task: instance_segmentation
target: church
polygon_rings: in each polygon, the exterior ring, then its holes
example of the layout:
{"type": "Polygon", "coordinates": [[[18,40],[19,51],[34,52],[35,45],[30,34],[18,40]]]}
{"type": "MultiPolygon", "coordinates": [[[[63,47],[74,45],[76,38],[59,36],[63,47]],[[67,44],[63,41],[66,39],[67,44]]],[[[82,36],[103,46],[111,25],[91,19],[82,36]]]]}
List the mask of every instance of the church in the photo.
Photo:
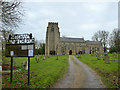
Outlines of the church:
{"type": "Polygon", "coordinates": [[[60,37],[60,34],[58,24],[57,22],[48,22],[48,25],[46,33],[46,38],[45,51],[45,55],[66,55],[81,54],[90,54],[99,53],[103,53],[103,48],[101,43],[97,41],[94,41],[84,40],[84,38],[80,38],[64,37],[60,37]]]}

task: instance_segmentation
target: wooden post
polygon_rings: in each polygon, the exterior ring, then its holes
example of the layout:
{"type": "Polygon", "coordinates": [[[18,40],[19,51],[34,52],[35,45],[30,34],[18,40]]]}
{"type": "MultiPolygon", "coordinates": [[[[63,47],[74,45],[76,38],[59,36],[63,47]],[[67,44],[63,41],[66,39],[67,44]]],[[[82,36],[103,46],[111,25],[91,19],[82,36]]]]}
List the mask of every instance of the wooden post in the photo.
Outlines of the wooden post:
{"type": "Polygon", "coordinates": [[[10,83],[12,83],[13,73],[13,57],[11,57],[11,72],[10,83]]]}
{"type": "Polygon", "coordinates": [[[29,86],[30,78],[30,57],[28,57],[28,84],[29,86]]]}

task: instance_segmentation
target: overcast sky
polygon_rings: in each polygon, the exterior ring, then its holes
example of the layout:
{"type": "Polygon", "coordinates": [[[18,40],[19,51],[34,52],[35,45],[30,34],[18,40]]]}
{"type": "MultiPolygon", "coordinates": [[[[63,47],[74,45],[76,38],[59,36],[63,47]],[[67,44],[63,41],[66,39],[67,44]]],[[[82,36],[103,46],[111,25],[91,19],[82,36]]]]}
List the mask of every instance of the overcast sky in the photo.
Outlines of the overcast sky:
{"type": "Polygon", "coordinates": [[[23,21],[24,25],[20,26],[22,27],[16,32],[19,33],[31,33],[31,31],[36,39],[37,37],[37,40],[45,40],[47,27],[48,26],[48,22],[58,22],[59,27],[60,31],[60,36],[75,37],[82,38],[83,36],[85,40],[91,40],[92,37],[95,32],[99,30],[105,30],[111,32],[112,32],[113,29],[118,27],[118,3],[116,2],[75,2],[77,3],[69,2],[62,2],[64,3],[58,2],[59,3],[51,2],[47,3],[37,2],[24,2],[23,5],[25,11],[25,15],[23,21]]]}

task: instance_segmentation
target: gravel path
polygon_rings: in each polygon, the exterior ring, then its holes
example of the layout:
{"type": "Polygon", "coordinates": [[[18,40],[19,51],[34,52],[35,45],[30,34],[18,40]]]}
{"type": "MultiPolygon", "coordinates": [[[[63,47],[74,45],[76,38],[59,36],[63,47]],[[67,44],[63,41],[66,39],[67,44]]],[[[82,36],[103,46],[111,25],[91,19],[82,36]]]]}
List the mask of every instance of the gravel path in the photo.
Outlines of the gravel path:
{"type": "Polygon", "coordinates": [[[104,86],[100,79],[100,78],[96,73],[95,71],[94,71],[86,65],[84,64],[75,57],[71,55],[69,57],[69,67],[68,71],[64,77],[58,82],[55,84],[53,88],[104,88],[107,86],[104,86]]]}

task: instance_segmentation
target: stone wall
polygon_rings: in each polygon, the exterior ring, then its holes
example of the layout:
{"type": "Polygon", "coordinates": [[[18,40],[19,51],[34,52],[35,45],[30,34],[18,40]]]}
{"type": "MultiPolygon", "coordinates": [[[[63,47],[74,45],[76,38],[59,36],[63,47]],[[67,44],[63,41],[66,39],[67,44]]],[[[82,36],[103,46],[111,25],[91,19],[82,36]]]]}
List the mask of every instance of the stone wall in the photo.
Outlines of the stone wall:
{"type": "Polygon", "coordinates": [[[85,54],[90,54],[90,49],[92,53],[92,51],[93,47],[95,49],[94,52],[97,53],[98,52],[103,53],[103,49],[101,45],[99,44],[93,45],[95,44],[89,45],[88,45],[85,43],[80,43],[68,42],[70,43],[66,42],[60,42],[59,45],[58,54],[60,55],[65,54],[69,55],[70,50],[72,50],[72,54],[76,54],[80,53],[81,50],[82,53],[85,52],[85,54]],[[63,51],[62,53],[62,49],[64,49],[63,51]]]}

